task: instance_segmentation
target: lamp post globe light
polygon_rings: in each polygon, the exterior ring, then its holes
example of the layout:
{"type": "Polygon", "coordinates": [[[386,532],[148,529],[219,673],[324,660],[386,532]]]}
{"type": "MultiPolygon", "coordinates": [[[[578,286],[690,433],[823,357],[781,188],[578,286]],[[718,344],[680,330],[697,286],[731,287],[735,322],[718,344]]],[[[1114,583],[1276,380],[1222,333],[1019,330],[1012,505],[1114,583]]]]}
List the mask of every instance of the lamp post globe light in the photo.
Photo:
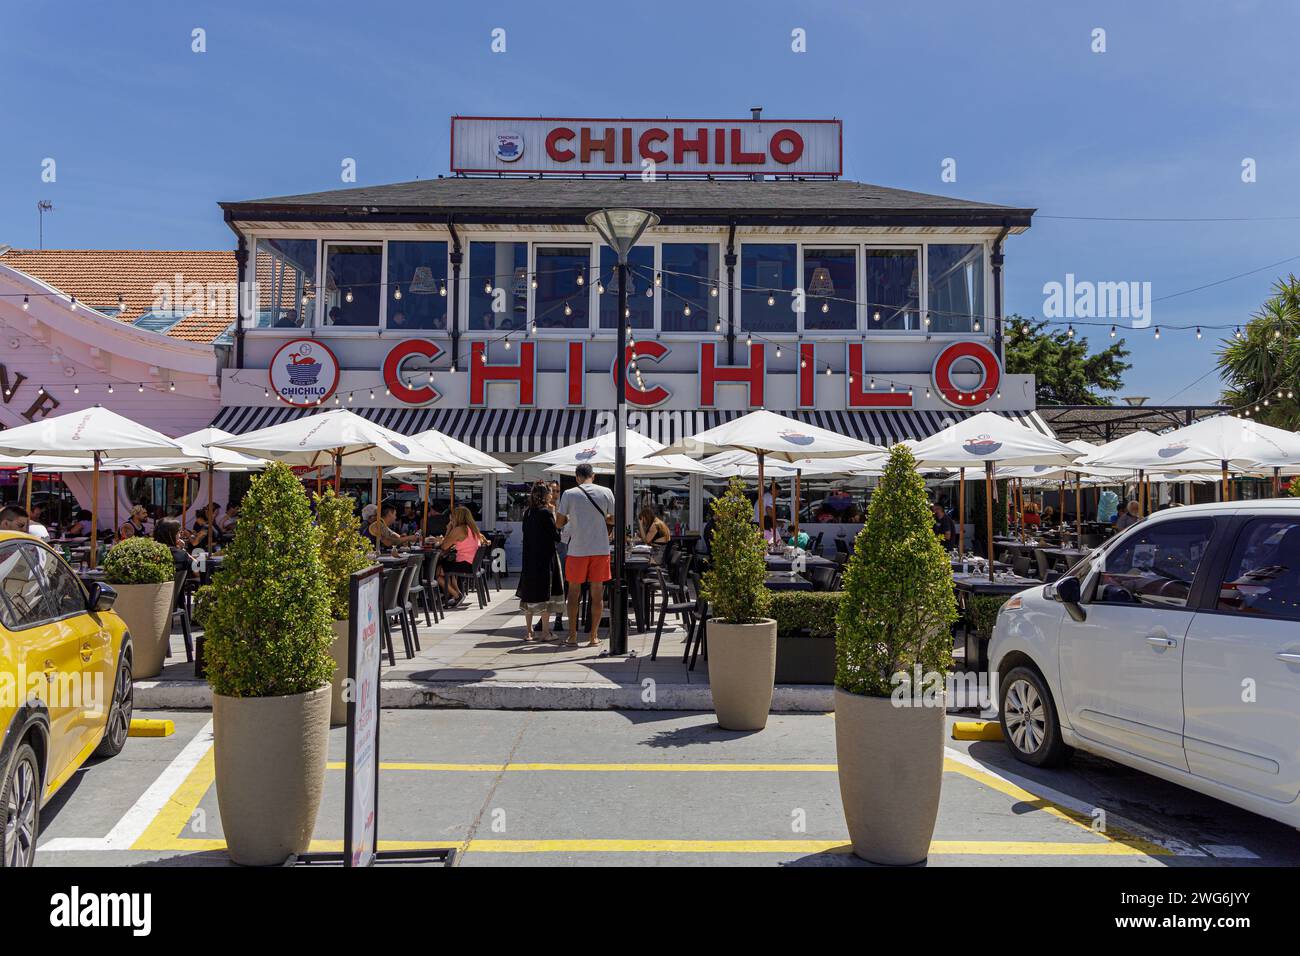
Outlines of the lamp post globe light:
{"type": "Polygon", "coordinates": [[[615,253],[617,258],[616,270],[618,285],[616,367],[616,414],[617,424],[615,460],[615,532],[610,609],[609,655],[625,655],[627,651],[626,612],[623,599],[625,532],[627,520],[626,483],[626,357],[628,323],[627,282],[628,254],[647,229],[659,223],[659,217],[652,212],[633,208],[599,209],[586,217],[586,221],[615,253]]]}

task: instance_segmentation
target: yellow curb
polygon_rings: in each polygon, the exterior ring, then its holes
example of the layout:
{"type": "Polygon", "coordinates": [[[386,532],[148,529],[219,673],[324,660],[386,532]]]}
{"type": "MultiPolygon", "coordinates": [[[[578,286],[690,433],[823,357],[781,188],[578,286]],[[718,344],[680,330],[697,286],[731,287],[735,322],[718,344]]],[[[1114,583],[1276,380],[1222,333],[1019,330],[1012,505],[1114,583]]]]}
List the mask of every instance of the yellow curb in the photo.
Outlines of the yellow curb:
{"type": "Polygon", "coordinates": [[[959,721],[954,723],[952,733],[952,739],[968,741],[1000,741],[1004,739],[999,721],[959,721]]]}
{"type": "Polygon", "coordinates": [[[164,737],[171,736],[175,731],[173,720],[158,719],[132,718],[127,736],[132,737],[164,737]]]}

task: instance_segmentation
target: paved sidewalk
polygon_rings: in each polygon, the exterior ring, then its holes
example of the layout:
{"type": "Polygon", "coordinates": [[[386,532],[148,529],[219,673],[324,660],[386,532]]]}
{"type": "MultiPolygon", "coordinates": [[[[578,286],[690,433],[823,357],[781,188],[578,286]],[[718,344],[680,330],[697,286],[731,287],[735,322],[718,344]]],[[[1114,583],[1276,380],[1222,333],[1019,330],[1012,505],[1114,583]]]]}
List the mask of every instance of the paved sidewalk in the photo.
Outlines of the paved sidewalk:
{"type": "MultiPolygon", "coordinates": [[[[524,709],[645,709],[712,710],[707,662],[701,654],[693,671],[683,660],[686,630],[673,615],[667,619],[657,660],[650,660],[654,629],[629,634],[627,657],[607,657],[608,641],[603,630],[601,647],[567,647],[556,642],[524,641],[524,619],[514,595],[514,580],[508,578],[483,610],[473,600],[467,610],[449,611],[441,622],[426,626],[421,613],[418,630],[421,648],[413,659],[405,659],[399,634],[394,635],[396,666],[384,666],[382,696],[383,707],[454,707],[524,709]]],[[[193,665],[186,662],[180,634],[172,638],[173,655],[158,679],[136,682],[138,708],[209,708],[211,697],[206,682],[194,681],[193,665]]],[[[773,709],[779,711],[824,712],[833,708],[830,686],[803,685],[777,688],[773,709]]]]}

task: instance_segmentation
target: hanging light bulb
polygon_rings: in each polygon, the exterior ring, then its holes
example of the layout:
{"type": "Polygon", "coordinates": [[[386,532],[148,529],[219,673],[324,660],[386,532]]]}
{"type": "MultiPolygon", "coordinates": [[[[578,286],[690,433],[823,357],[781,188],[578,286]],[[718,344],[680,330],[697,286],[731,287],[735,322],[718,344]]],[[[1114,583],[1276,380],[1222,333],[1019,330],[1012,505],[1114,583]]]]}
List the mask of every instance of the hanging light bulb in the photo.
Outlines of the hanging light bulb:
{"type": "MultiPolygon", "coordinates": [[[[117,307],[120,313],[121,312],[125,311],[125,301],[123,295],[119,294],[117,298],[117,307]]],[[[215,302],[214,298],[210,298],[209,303],[210,307],[214,306],[215,302]]]]}
{"type": "Polygon", "coordinates": [[[1201,330],[1198,326],[1195,333],[1197,340],[1202,340],[1202,334],[1201,330]]]}
{"type": "Polygon", "coordinates": [[[630,307],[626,307],[624,311],[624,318],[630,318],[631,313],[630,311],[630,307]]]}
{"type": "Polygon", "coordinates": [[[710,287],[710,295],[716,298],[719,294],[719,288],[715,285],[710,287]]]}
{"type": "Polygon", "coordinates": [[[264,398],[269,398],[269,389],[268,389],[264,387],[264,398]]]}
{"type": "Polygon", "coordinates": [[[138,392],[142,394],[144,390],[142,382],[138,385],[138,392]]]}
{"type": "Polygon", "coordinates": [[[776,358],[780,358],[782,354],[782,350],[780,345],[778,344],[776,348],[775,353],[776,358]]]}
{"type": "Polygon", "coordinates": [[[747,347],[752,347],[753,342],[751,333],[747,333],[746,344],[747,347]]]}
{"type": "Polygon", "coordinates": [[[29,310],[29,297],[26,295],[24,295],[23,300],[22,307],[24,311],[29,310]]]}
{"type": "Polygon", "coordinates": [[[891,381],[890,386],[890,393],[895,393],[896,389],[895,383],[891,381]]]}
{"type": "Polygon", "coordinates": [[[598,294],[604,294],[605,291],[604,282],[598,279],[597,286],[597,290],[598,294]]]}
{"type": "Polygon", "coordinates": [[[848,381],[850,385],[854,384],[855,380],[855,376],[851,374],[850,374],[848,378],[848,381]]]}
{"type": "Polygon", "coordinates": [[[1156,326],[1154,333],[1154,338],[1158,340],[1160,337],[1160,328],[1156,326]]]}
{"type": "Polygon", "coordinates": [[[456,374],[457,368],[454,362],[450,367],[450,374],[456,374]]]}
{"type": "Polygon", "coordinates": [[[369,398],[372,402],[375,400],[375,393],[372,387],[369,391],[369,398]]]}
{"type": "Polygon", "coordinates": [[[873,314],[873,320],[877,322],[881,321],[881,313],[877,309],[873,314]]]}
{"type": "Polygon", "coordinates": [[[75,394],[79,394],[79,385],[75,384],[74,385],[73,393],[75,394]]]}
{"type": "Polygon", "coordinates": [[[447,297],[447,291],[445,282],[440,281],[439,290],[439,295],[442,297],[447,297]]]}
{"type": "MultiPolygon", "coordinates": [[[[537,324],[535,319],[533,319],[530,324],[530,334],[536,334],[537,330],[537,324]]],[[[453,369],[454,372],[454,366],[453,369]]]]}
{"type": "Polygon", "coordinates": [[[350,288],[346,291],[344,299],[348,304],[352,303],[354,298],[352,291],[350,288]]]}
{"type": "Polygon", "coordinates": [[[973,332],[980,332],[980,323],[977,318],[973,323],[973,332]]]}
{"type": "Polygon", "coordinates": [[[807,363],[806,359],[801,357],[800,366],[801,368],[805,368],[807,367],[807,363]]]}
{"type": "Polygon", "coordinates": [[[348,402],[351,403],[354,401],[354,393],[350,392],[348,394],[348,402]]]}
{"type": "Polygon", "coordinates": [[[169,391],[174,393],[175,389],[175,385],[174,381],[170,381],[172,382],[169,382],[169,391]]]}
{"type": "Polygon", "coordinates": [[[825,373],[828,377],[832,375],[832,370],[830,366],[828,365],[825,373]]]}
{"type": "Polygon", "coordinates": [[[505,350],[510,350],[512,346],[511,345],[511,340],[507,337],[504,341],[504,346],[505,350]]]}
{"type": "Polygon", "coordinates": [[[114,388],[113,384],[110,383],[107,388],[107,393],[109,394],[113,394],[114,392],[114,388]]]}
{"type": "Polygon", "coordinates": [[[402,296],[400,285],[394,287],[394,300],[401,300],[402,296]]]}
{"type": "Polygon", "coordinates": [[[480,353],[480,358],[481,364],[487,365],[487,358],[486,351],[480,353]]]}
{"type": "Polygon", "coordinates": [[[927,386],[925,394],[925,396],[928,400],[931,396],[931,391],[930,387],[927,386]]]}
{"type": "Polygon", "coordinates": [[[578,272],[576,279],[576,284],[581,287],[585,285],[585,276],[581,268],[578,272]]]}
{"type": "Polygon", "coordinates": [[[655,293],[654,291],[654,287],[650,286],[647,286],[645,295],[648,297],[653,298],[655,293]]]}
{"type": "Polygon", "coordinates": [[[538,288],[538,281],[536,275],[534,274],[531,280],[531,288],[536,289],[538,288]]]}
{"type": "Polygon", "coordinates": [[[1073,338],[1075,333],[1072,323],[1067,330],[1067,338],[1073,338]]]}
{"type": "Polygon", "coordinates": [[[1110,329],[1109,336],[1114,339],[1116,335],[1116,326],[1112,325],[1110,329]]]}
{"type": "Polygon", "coordinates": [[[683,309],[683,314],[688,317],[691,315],[692,311],[688,302],[683,309]]]}
{"type": "Polygon", "coordinates": [[[821,311],[824,315],[829,312],[829,304],[824,301],[821,306],[821,311]]]}
{"type": "Polygon", "coordinates": [[[768,306],[774,306],[775,302],[775,297],[771,294],[768,295],[767,302],[768,306]]]}
{"type": "Polygon", "coordinates": [[[492,294],[493,289],[493,285],[491,279],[485,281],[484,290],[485,294],[492,294]]]}
{"type": "Polygon", "coordinates": [[[70,307],[72,311],[75,311],[77,307],[77,302],[75,296],[70,296],[70,307]]]}
{"type": "Polygon", "coordinates": [[[339,397],[336,393],[333,398],[333,402],[336,406],[340,405],[339,397]]]}

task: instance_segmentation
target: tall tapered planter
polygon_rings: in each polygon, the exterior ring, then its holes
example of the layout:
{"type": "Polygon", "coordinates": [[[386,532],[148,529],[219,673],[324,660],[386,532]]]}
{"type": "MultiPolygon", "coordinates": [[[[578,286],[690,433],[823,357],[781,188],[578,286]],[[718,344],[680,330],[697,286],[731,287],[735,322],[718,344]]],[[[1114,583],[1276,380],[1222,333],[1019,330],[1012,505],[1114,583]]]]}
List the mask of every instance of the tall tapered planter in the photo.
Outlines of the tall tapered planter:
{"type": "Polygon", "coordinates": [[[835,689],[836,743],[841,799],[854,853],[866,861],[890,865],[910,865],[926,860],[933,834],[940,800],[944,743],[944,710],[942,706],[897,707],[890,698],[864,696],[835,689]]]}
{"type": "Polygon", "coordinates": [[[236,698],[213,694],[216,786],[221,819],[230,858],[238,864],[254,866],[278,865],[309,848],[321,800],[327,759],[330,709],[330,688],[322,687],[306,693],[279,697],[236,698]]]}
{"type": "Polygon", "coordinates": [[[710,685],[718,723],[724,730],[753,731],[764,729],[770,711],[775,681],[777,627],[776,620],[764,619],[754,623],[733,624],[714,619],[707,622],[710,685]]]}
{"type": "Polygon", "coordinates": [[[132,637],[133,655],[133,679],[152,678],[161,672],[170,639],[174,584],[169,581],[157,584],[113,584],[117,597],[112,610],[124,621],[132,637]]]}

